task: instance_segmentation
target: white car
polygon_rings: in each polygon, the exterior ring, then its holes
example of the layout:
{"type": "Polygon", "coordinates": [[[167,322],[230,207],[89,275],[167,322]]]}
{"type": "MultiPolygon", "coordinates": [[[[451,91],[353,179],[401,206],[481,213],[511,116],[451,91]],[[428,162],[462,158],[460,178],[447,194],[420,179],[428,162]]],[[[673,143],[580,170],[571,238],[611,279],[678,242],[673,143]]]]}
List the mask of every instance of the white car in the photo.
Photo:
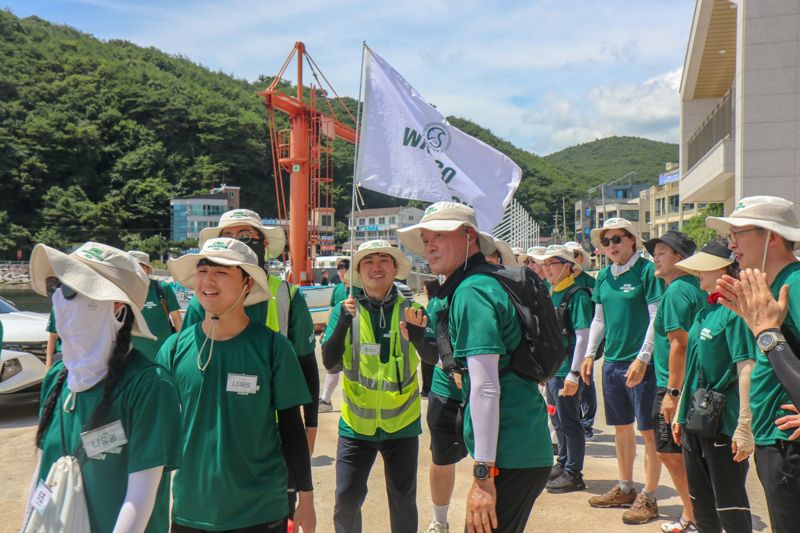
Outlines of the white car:
{"type": "Polygon", "coordinates": [[[0,395],[32,391],[38,388],[45,375],[45,369],[46,347],[48,336],[46,329],[49,314],[43,313],[20,311],[9,301],[0,296],[0,319],[3,327],[2,352],[0,352],[0,395]]]}

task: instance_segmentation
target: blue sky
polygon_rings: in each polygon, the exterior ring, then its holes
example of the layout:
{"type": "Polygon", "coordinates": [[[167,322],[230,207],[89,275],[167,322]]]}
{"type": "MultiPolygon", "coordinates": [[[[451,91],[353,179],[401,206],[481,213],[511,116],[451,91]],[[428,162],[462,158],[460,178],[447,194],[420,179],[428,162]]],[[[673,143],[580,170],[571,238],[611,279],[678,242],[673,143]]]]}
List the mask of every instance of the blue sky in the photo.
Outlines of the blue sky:
{"type": "Polygon", "coordinates": [[[340,95],[357,96],[362,40],[394,66],[425,98],[445,114],[469,118],[520,147],[543,155],[574,144],[612,135],[633,135],[672,142],[678,142],[679,83],[695,2],[691,0],[543,0],[516,1],[438,0],[313,0],[123,1],[119,0],[27,1],[1,0],[0,4],[20,16],[35,15],[54,22],[67,24],[102,39],[122,39],[185,56],[208,67],[251,80],[261,74],[274,75],[297,39],[302,41],[340,95]]]}

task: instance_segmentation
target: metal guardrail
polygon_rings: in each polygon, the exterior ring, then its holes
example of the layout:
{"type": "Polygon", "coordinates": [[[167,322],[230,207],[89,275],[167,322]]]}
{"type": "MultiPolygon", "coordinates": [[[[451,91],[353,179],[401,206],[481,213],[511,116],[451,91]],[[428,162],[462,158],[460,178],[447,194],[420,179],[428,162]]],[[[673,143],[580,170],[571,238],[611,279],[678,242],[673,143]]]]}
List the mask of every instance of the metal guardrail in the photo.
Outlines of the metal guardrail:
{"type": "Polygon", "coordinates": [[[687,143],[687,169],[691,169],[696,164],[713,148],[723,139],[734,135],[735,121],[735,111],[734,90],[730,89],[710,114],[706,118],[687,143]]]}

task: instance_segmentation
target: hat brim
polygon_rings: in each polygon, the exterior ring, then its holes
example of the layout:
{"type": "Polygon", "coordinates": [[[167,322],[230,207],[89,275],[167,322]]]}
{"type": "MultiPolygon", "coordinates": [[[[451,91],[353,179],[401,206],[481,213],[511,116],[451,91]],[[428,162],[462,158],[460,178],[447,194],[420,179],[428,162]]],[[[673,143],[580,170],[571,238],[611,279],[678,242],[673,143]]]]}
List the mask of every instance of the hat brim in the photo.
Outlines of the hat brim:
{"type": "Polygon", "coordinates": [[[504,266],[517,266],[517,260],[512,251],[510,246],[504,241],[497,239],[494,240],[496,250],[500,255],[504,266]]]}
{"type": "Polygon", "coordinates": [[[719,235],[724,237],[729,231],[731,226],[746,226],[751,225],[768,230],[794,243],[794,249],[800,248],[800,228],[791,228],[772,221],[766,221],[758,219],[731,217],[706,217],[706,226],[720,234],[719,235]]]}
{"type": "Polygon", "coordinates": [[[543,264],[546,259],[556,258],[561,259],[570,263],[576,264],[572,251],[567,250],[553,253],[548,253],[533,255],[533,259],[539,264],[543,264]]]}
{"type": "Polygon", "coordinates": [[[602,245],[601,241],[603,233],[614,229],[620,229],[625,231],[634,236],[635,240],[635,247],[637,251],[643,248],[644,244],[641,238],[634,232],[630,226],[615,226],[613,227],[596,228],[591,230],[590,235],[591,241],[594,247],[602,250],[606,249],[602,245]]]}
{"type": "Polygon", "coordinates": [[[723,269],[735,262],[733,259],[728,259],[700,251],[691,256],[676,263],[675,266],[687,272],[694,274],[701,272],[705,272],[723,269]]]}
{"type": "MultiPolygon", "coordinates": [[[[56,277],[64,284],[87,298],[99,301],[121,302],[129,305],[134,316],[134,321],[131,332],[132,335],[157,340],[149,329],[145,319],[141,312],[141,306],[135,302],[127,292],[86,263],[72,256],[50,247],[40,244],[35,247],[31,255],[30,264],[31,285],[34,291],[43,296],[47,296],[46,280],[50,277],[56,277]]],[[[147,294],[145,289],[142,299],[142,306],[147,294]]]]}
{"type": "Polygon", "coordinates": [[[366,256],[376,253],[381,253],[390,255],[395,259],[397,266],[397,272],[394,279],[399,280],[406,280],[411,271],[411,263],[408,258],[397,248],[389,247],[377,248],[361,250],[353,254],[351,265],[352,266],[347,275],[351,278],[353,287],[364,288],[358,267],[359,262],[366,256]],[[355,271],[355,275],[350,275],[355,271]]]}
{"type": "Polygon", "coordinates": [[[167,266],[173,278],[186,288],[194,290],[197,265],[202,258],[217,264],[231,267],[236,266],[241,268],[251,276],[256,281],[244,301],[246,307],[264,301],[270,300],[272,297],[266,272],[259,266],[222,257],[208,255],[201,253],[187,254],[176,259],[169,260],[167,266]]]}
{"type": "Polygon", "coordinates": [[[449,232],[454,231],[462,227],[468,227],[474,229],[478,234],[479,245],[481,252],[485,255],[489,255],[495,252],[496,248],[493,237],[486,233],[480,232],[477,227],[470,223],[464,221],[442,220],[431,220],[397,230],[398,237],[405,247],[415,255],[425,257],[425,250],[421,235],[421,229],[437,232],[449,232]]]}
{"type": "Polygon", "coordinates": [[[210,239],[220,237],[222,230],[226,227],[244,225],[250,226],[260,231],[267,241],[267,247],[265,252],[267,260],[276,258],[282,254],[286,245],[286,235],[283,229],[277,226],[265,226],[251,223],[247,220],[232,220],[224,222],[221,226],[203,228],[199,235],[198,247],[202,249],[205,242],[210,239]]]}

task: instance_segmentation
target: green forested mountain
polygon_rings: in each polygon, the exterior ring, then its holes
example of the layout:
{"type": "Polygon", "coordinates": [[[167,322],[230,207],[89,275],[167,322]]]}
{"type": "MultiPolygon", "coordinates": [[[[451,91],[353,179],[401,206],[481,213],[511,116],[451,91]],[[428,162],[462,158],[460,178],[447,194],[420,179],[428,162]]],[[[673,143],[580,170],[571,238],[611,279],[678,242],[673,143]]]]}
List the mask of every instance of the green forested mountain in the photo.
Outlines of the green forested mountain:
{"type": "MultiPolygon", "coordinates": [[[[274,179],[263,100],[255,94],[272,80],[265,76],[251,82],[208,70],[184,57],[177,57],[122,41],[102,41],[71,28],[33,17],[22,19],[0,9],[0,251],[0,257],[12,258],[18,245],[28,251],[36,241],[58,246],[95,239],[122,246],[154,250],[169,233],[169,198],[206,191],[219,183],[242,186],[242,205],[268,216],[275,215],[274,179]]],[[[522,167],[524,175],[517,197],[547,229],[564,196],[568,206],[589,186],[634,170],[643,178],[653,179],[666,160],[676,160],[676,147],[633,138],[613,138],[571,148],[543,158],[520,149],[466,119],[450,118],[453,124],[506,153],[522,167]],[[662,152],[651,150],[654,145],[666,147],[662,152]]],[[[339,219],[350,210],[353,146],[338,140],[333,162],[334,182],[333,196],[339,219]]],[[[403,204],[407,201],[364,191],[368,208],[403,204]]],[[[289,127],[284,117],[276,114],[279,129],[289,127]]],[[[345,97],[344,104],[354,112],[357,102],[345,97]]],[[[344,112],[337,113],[339,120],[351,122],[344,112]]]]}
{"type": "Polygon", "coordinates": [[[664,172],[666,162],[678,162],[678,145],[634,137],[613,136],[567,148],[543,157],[550,163],[584,178],[588,187],[609,181],[621,177],[630,172],[636,172],[636,180],[641,183],[657,183],[658,174],[664,172]]]}

